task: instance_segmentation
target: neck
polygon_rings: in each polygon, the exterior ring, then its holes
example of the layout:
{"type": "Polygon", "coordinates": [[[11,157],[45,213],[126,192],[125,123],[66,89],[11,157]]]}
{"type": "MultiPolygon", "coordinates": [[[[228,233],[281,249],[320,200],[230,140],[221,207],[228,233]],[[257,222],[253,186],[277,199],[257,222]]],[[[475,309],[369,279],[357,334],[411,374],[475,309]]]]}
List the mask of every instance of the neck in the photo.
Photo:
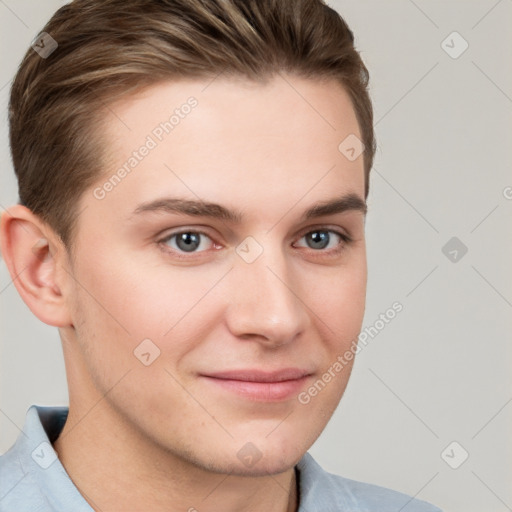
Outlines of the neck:
{"type": "Polygon", "coordinates": [[[124,422],[105,400],[98,401],[94,407],[84,407],[89,401],[79,400],[74,403],[70,401],[69,415],[63,430],[54,446],[64,467],[78,489],[94,510],[98,512],[112,512],[120,510],[147,510],[153,512],[167,511],[212,512],[220,510],[227,512],[296,512],[298,507],[297,484],[294,468],[280,474],[254,477],[230,474],[212,473],[179,457],[160,446],[156,445],[124,422]]]}

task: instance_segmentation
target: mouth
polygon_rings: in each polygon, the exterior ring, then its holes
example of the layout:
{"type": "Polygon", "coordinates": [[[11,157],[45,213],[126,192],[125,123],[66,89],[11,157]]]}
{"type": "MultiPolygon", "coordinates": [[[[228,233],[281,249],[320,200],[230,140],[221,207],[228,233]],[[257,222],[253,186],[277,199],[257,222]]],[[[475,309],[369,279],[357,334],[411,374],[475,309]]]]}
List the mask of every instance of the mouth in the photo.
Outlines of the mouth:
{"type": "Polygon", "coordinates": [[[267,373],[259,369],[233,370],[200,375],[207,382],[216,388],[226,392],[235,394],[247,399],[266,402],[272,402],[288,400],[296,396],[312,376],[312,372],[303,369],[295,368],[287,368],[267,373]]]}

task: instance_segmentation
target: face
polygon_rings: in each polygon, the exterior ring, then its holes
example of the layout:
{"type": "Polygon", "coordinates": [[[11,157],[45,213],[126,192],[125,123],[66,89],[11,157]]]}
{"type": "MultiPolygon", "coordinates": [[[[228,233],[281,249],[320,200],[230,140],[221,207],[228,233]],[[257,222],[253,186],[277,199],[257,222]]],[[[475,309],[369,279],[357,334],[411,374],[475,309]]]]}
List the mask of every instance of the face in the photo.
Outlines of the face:
{"type": "Polygon", "coordinates": [[[363,157],[349,159],[338,149],[342,140],[361,134],[348,96],[338,83],[277,76],[264,85],[239,80],[187,81],[159,84],[112,106],[104,134],[111,156],[105,174],[82,197],[70,282],[69,305],[73,318],[72,343],[65,343],[71,407],[80,408],[77,396],[92,401],[105,395],[104,405],[123,431],[132,432],[176,459],[214,471],[253,475],[282,472],[293,466],[321,433],[344,392],[353,361],[339,361],[357,338],[363,319],[366,284],[363,157]]]}

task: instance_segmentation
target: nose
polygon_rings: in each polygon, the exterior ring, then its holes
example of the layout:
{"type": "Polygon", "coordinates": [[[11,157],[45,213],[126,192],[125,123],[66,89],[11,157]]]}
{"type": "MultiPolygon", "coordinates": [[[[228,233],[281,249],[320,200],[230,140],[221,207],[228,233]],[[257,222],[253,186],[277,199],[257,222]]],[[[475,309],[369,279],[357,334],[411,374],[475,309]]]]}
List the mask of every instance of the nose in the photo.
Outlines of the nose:
{"type": "Polygon", "coordinates": [[[307,298],[300,288],[301,281],[291,267],[282,251],[276,250],[271,253],[267,248],[256,261],[248,263],[237,255],[233,269],[229,274],[229,305],[227,309],[226,318],[230,331],[239,338],[255,340],[270,347],[277,347],[291,342],[308,328],[310,320],[307,298]]]}

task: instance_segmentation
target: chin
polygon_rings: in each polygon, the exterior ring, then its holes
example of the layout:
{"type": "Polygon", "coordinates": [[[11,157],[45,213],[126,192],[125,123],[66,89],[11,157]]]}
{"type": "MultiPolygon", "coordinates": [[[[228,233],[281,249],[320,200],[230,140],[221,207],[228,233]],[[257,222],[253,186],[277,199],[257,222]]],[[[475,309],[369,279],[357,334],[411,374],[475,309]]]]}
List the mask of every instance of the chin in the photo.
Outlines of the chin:
{"type": "MultiPolygon", "coordinates": [[[[296,445],[283,449],[282,445],[278,448],[262,441],[246,442],[240,446],[232,442],[217,450],[213,453],[188,452],[184,458],[197,467],[212,473],[225,474],[236,476],[259,477],[281,474],[293,468],[303,455],[306,450],[302,451],[296,445]]],[[[186,454],[181,453],[182,457],[186,454]]]]}
{"type": "Polygon", "coordinates": [[[235,476],[258,477],[263,477],[271,475],[277,475],[288,471],[295,466],[302,456],[302,454],[292,457],[286,459],[280,458],[272,454],[263,454],[261,458],[253,464],[247,464],[240,461],[233,462],[232,458],[223,464],[218,461],[211,461],[207,469],[212,472],[225,474],[229,474],[235,476]]]}

